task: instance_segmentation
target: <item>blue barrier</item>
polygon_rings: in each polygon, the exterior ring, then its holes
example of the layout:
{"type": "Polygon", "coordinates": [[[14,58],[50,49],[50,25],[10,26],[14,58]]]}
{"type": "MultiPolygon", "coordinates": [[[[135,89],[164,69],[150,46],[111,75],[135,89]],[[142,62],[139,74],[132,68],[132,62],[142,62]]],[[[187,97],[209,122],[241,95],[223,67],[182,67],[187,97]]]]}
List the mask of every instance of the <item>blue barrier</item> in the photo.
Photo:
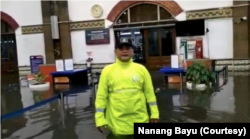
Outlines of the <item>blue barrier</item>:
{"type": "Polygon", "coordinates": [[[20,115],[25,112],[41,106],[51,102],[57,99],[61,99],[60,98],[61,95],[66,96],[70,94],[76,94],[80,92],[81,91],[83,91],[89,89],[89,87],[80,87],[82,88],[77,88],[65,91],[60,92],[62,93],[57,94],[50,98],[46,100],[44,100],[40,102],[36,103],[33,105],[29,106],[25,108],[20,109],[16,111],[2,115],[1,116],[1,121],[3,121],[14,117],[20,115]]]}
{"type": "Polygon", "coordinates": [[[18,110],[7,114],[1,115],[1,121],[3,121],[19,115],[25,112],[35,108],[43,105],[53,101],[54,100],[58,99],[59,95],[57,95],[53,96],[53,97],[43,101],[36,103],[35,104],[22,109],[20,109],[18,110]]]}

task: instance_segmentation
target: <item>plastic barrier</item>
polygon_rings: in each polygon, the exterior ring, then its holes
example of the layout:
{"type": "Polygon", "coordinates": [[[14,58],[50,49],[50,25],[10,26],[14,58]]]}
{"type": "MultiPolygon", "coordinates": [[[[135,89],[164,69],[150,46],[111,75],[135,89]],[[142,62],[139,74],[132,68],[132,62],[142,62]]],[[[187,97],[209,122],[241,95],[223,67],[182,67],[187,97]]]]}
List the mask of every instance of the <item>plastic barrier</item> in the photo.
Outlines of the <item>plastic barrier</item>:
{"type": "Polygon", "coordinates": [[[50,98],[34,104],[34,105],[29,106],[25,108],[20,109],[16,111],[2,115],[0,115],[0,139],[3,139],[2,126],[2,122],[6,120],[20,115],[35,108],[36,108],[51,102],[57,99],[61,100],[60,101],[60,106],[62,118],[64,118],[64,111],[63,113],[64,105],[64,97],[71,94],[75,94],[86,90],[90,88],[88,85],[87,87],[85,87],[77,88],[65,91],[63,91],[58,94],[57,94],[50,98]]]}

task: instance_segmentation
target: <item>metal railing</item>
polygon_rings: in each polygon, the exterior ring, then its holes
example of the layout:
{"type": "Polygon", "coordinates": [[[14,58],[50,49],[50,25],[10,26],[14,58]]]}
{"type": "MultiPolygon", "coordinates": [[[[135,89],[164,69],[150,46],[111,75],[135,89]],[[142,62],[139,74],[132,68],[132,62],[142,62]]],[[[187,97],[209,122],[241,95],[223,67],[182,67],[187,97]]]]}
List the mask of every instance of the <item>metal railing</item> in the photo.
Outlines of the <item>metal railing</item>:
{"type": "Polygon", "coordinates": [[[228,66],[224,66],[221,70],[217,70],[213,71],[215,72],[215,80],[216,88],[218,88],[218,89],[222,87],[227,84],[228,80],[228,66]],[[220,78],[222,76],[223,82],[220,86],[220,78]]]}

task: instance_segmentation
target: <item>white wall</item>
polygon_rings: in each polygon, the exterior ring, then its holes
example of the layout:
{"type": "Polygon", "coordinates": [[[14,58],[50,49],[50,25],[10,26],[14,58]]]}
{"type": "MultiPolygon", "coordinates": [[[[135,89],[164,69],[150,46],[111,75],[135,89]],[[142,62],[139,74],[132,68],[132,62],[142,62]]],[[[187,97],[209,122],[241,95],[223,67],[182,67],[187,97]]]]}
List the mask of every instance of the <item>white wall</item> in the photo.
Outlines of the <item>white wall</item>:
{"type": "MultiPolygon", "coordinates": [[[[72,31],[71,34],[72,51],[73,55],[73,59],[75,64],[81,64],[86,63],[86,59],[88,58],[87,51],[92,51],[92,55],[93,61],[92,63],[112,63],[115,61],[114,46],[115,39],[114,38],[114,32],[111,28],[110,31],[110,44],[100,45],[86,45],[85,36],[85,32],[84,30],[80,31],[72,31]]],[[[118,0],[116,1],[68,1],[69,14],[70,20],[75,21],[91,20],[102,19],[106,19],[109,13],[112,9],[118,2],[118,0]],[[96,4],[98,4],[102,6],[104,10],[103,15],[99,18],[94,18],[91,14],[91,7],[96,4]]],[[[107,20],[105,22],[105,26],[107,27],[112,24],[112,23],[107,20]]]]}
{"type": "Polygon", "coordinates": [[[180,0],[182,1],[175,0],[182,8],[184,11],[197,10],[205,9],[216,8],[231,6],[233,5],[233,0],[213,0],[207,1],[209,0],[203,1],[199,1],[195,0],[197,1],[187,0],[188,1],[180,0]]]}
{"type": "Polygon", "coordinates": [[[103,15],[98,19],[106,19],[109,13],[112,9],[119,1],[120,0],[114,1],[116,0],[108,1],[94,1],[96,0],[88,1],[77,1],[71,0],[73,1],[68,1],[69,14],[70,20],[75,21],[89,20],[93,20],[96,19],[91,14],[91,7],[96,4],[100,5],[104,9],[103,11],[103,15]]]}
{"type": "Polygon", "coordinates": [[[207,43],[209,50],[209,58],[212,59],[229,59],[233,58],[233,19],[231,18],[224,18],[222,19],[211,19],[207,21],[207,27],[209,30],[209,31],[206,36],[206,37],[208,44],[207,43]]]}
{"type": "Polygon", "coordinates": [[[205,21],[205,32],[207,27],[209,30],[210,31],[203,36],[181,37],[177,37],[176,40],[176,53],[180,53],[180,40],[183,39],[189,39],[202,38],[203,40],[203,55],[205,58],[216,59],[228,59],[233,58],[233,19],[231,18],[222,18],[218,19],[209,19],[205,21]]]}
{"type": "MultiPolygon", "coordinates": [[[[38,25],[43,23],[42,21],[42,17],[41,2],[39,1],[10,1],[4,0],[6,1],[1,1],[1,10],[11,16],[19,25],[19,26],[38,25]]],[[[45,58],[44,37],[42,33],[38,34],[22,35],[21,28],[20,26],[15,32],[16,33],[17,55],[18,53],[18,64],[19,66],[23,66],[30,65],[29,56],[32,55],[43,55],[45,60],[45,58]]]]}
{"type": "Polygon", "coordinates": [[[85,31],[73,31],[71,32],[71,36],[73,59],[75,64],[79,64],[86,63],[86,59],[88,58],[87,51],[92,51],[93,64],[94,63],[111,63],[115,61],[114,46],[114,32],[111,28],[110,30],[110,44],[100,45],[86,45],[85,35],[85,31]]]}

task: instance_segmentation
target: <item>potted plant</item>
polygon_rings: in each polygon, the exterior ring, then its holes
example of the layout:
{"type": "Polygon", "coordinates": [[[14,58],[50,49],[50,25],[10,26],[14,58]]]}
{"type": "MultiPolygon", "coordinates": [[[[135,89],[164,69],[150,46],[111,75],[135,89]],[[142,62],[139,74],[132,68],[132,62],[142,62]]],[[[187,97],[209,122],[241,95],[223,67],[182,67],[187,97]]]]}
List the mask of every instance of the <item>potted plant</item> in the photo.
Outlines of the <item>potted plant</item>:
{"type": "Polygon", "coordinates": [[[29,86],[30,89],[36,91],[45,91],[50,89],[50,83],[45,81],[45,80],[47,76],[45,76],[39,71],[38,73],[33,75],[34,79],[30,81],[29,86]]]}
{"type": "Polygon", "coordinates": [[[207,86],[211,86],[211,83],[214,82],[215,78],[213,71],[208,68],[206,68],[204,64],[198,62],[194,62],[192,65],[187,68],[186,73],[186,84],[187,88],[193,90],[193,89],[200,90],[205,90],[207,86]]]}
{"type": "Polygon", "coordinates": [[[86,59],[88,69],[90,66],[91,68],[91,63],[93,60],[93,58],[88,57],[90,58],[86,59]]]}

